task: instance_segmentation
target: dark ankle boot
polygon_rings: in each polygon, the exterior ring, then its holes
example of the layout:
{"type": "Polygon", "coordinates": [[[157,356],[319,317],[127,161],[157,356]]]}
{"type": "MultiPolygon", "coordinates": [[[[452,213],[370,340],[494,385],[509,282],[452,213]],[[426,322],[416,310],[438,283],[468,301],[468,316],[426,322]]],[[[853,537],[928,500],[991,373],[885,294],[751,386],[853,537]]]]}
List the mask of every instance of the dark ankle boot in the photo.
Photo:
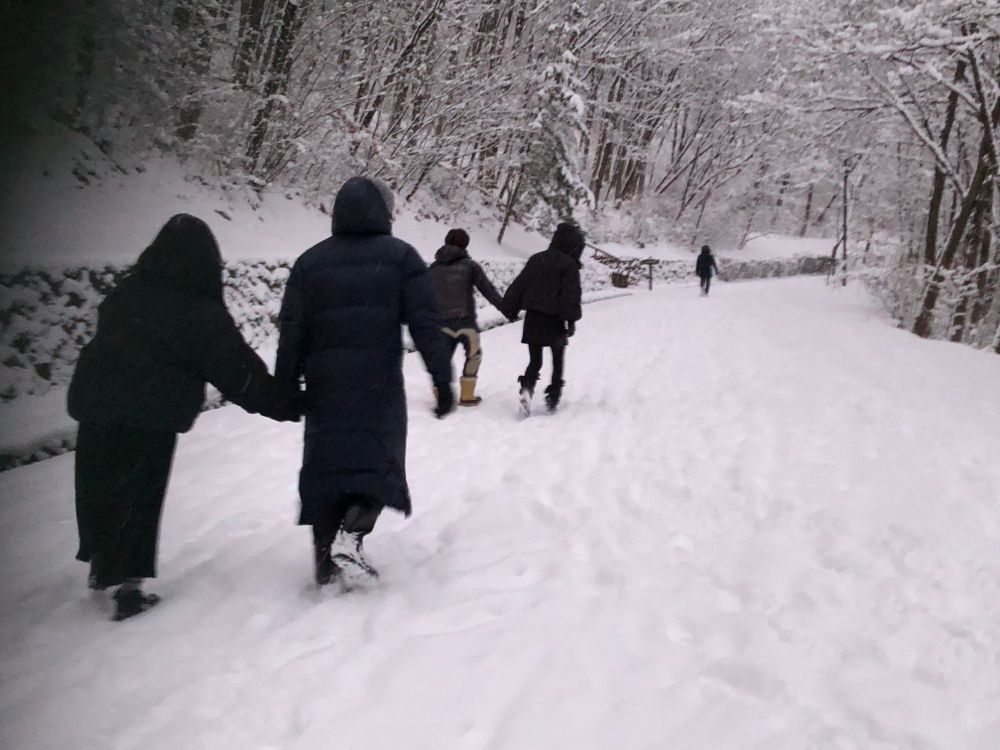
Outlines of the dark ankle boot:
{"type": "Polygon", "coordinates": [[[118,588],[114,595],[115,611],[112,617],[113,621],[121,621],[142,613],[153,607],[160,602],[160,597],[155,594],[142,592],[141,581],[128,581],[118,588]]]}
{"type": "Polygon", "coordinates": [[[546,405],[549,411],[553,411],[557,408],[561,398],[562,389],[564,385],[564,381],[557,381],[548,386],[545,391],[546,397],[546,405]]]}

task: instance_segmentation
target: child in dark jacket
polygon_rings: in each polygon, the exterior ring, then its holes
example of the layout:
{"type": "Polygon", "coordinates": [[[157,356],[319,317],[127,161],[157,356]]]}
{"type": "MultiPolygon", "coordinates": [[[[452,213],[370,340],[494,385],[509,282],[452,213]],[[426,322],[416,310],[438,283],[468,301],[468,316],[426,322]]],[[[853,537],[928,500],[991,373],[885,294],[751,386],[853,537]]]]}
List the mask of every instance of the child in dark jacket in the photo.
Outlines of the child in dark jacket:
{"type": "Polygon", "coordinates": [[[709,246],[706,245],[702,247],[701,252],[696,261],[696,274],[699,276],[702,293],[707,296],[709,292],[713,270],[718,274],[718,268],[714,257],[709,246]]]}
{"type": "Polygon", "coordinates": [[[564,385],[564,355],[567,338],[575,334],[575,324],[582,316],[581,304],[580,261],[585,244],[584,234],[570,223],[560,223],[557,227],[548,249],[532,256],[503,296],[503,311],[511,318],[522,310],[526,311],[521,342],[528,345],[530,360],[524,375],[519,378],[522,415],[530,415],[530,405],[542,366],[543,348],[547,347],[552,350],[553,369],[551,385],[545,390],[548,410],[553,411],[558,407],[564,385]]]}
{"type": "Polygon", "coordinates": [[[460,380],[460,406],[477,406],[482,400],[475,393],[478,374],[482,360],[482,352],[475,300],[474,290],[478,290],[490,304],[502,311],[502,298],[488,278],[480,265],[471,259],[467,250],[470,239],[468,233],[461,229],[452,229],[447,233],[444,246],[437,251],[434,262],[429,267],[428,274],[434,286],[439,312],[443,325],[443,331],[448,338],[452,355],[460,342],[465,349],[465,362],[460,380]]]}
{"type": "Polygon", "coordinates": [[[204,403],[206,382],[215,385],[224,397],[252,413],[259,413],[279,421],[299,420],[298,394],[281,387],[255,352],[245,342],[223,302],[222,255],[208,225],[193,216],[181,214],[170,219],[127,276],[100,304],[96,336],[82,349],[68,393],[68,413],[80,423],[75,456],[76,509],[80,544],[77,559],[91,564],[89,586],[97,591],[116,585],[114,620],[121,620],[143,612],[159,600],[141,590],[142,579],[154,577],[160,517],[177,436],[190,429],[204,403]]]}

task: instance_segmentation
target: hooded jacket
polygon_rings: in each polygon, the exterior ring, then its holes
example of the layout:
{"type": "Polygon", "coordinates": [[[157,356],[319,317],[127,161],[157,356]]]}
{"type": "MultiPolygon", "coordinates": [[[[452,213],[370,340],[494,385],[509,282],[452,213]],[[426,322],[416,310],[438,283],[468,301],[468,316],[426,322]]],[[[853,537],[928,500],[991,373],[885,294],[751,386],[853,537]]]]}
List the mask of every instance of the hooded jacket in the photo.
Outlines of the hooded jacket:
{"type": "Polygon", "coordinates": [[[265,364],[244,341],[223,300],[222,258],[210,228],[201,220],[184,213],[170,219],[119,285],[100,303],[96,336],[82,349],[68,392],[68,411],[76,421],[119,424],[153,430],[184,432],[190,429],[204,403],[206,382],[215,385],[225,398],[253,413],[258,412],[275,419],[297,419],[296,393],[281,388],[268,372],[265,364]]]}
{"type": "Polygon", "coordinates": [[[584,236],[575,226],[562,222],[556,229],[548,249],[532,256],[506,292],[503,299],[503,311],[511,317],[523,310],[536,312],[558,317],[569,324],[582,318],[580,270],[582,266],[580,260],[585,244],[584,236]]]}
{"type": "Polygon", "coordinates": [[[302,504],[299,523],[313,524],[324,510],[350,494],[363,495],[408,514],[411,508],[405,469],[407,410],[402,368],[403,348],[401,326],[405,324],[436,386],[451,387],[450,349],[442,331],[427,267],[413,247],[391,235],[391,212],[373,180],[355,177],[343,185],[334,202],[333,235],[305,252],[293,265],[282,302],[276,377],[295,388],[304,377],[305,441],[299,487],[302,504]]]}
{"type": "Polygon", "coordinates": [[[440,315],[444,323],[452,323],[460,327],[470,327],[478,329],[474,290],[478,289],[488,302],[498,309],[502,309],[502,298],[488,278],[480,265],[471,259],[466,249],[451,245],[445,245],[438,250],[429,269],[429,276],[434,286],[440,315]]]}
{"type": "Polygon", "coordinates": [[[714,269],[717,274],[718,268],[714,257],[709,250],[703,249],[696,260],[696,274],[700,277],[711,277],[714,269]]]}

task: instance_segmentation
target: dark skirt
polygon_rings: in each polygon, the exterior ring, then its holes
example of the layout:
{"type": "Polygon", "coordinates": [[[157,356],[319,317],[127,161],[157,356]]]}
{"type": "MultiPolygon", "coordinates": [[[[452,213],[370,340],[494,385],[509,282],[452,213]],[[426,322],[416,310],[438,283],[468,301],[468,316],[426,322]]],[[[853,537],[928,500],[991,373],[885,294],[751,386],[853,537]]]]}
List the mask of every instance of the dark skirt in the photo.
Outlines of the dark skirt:
{"type": "Polygon", "coordinates": [[[159,524],[176,442],[176,434],[168,431],[156,431],[111,424],[84,422],[79,427],[75,460],[76,507],[80,545],[76,559],[93,564],[98,584],[103,587],[119,585],[127,578],[154,578],[159,524]]]}
{"type": "Polygon", "coordinates": [[[525,313],[522,337],[522,343],[530,345],[548,347],[564,344],[566,339],[566,324],[559,316],[530,310],[525,313]]]}

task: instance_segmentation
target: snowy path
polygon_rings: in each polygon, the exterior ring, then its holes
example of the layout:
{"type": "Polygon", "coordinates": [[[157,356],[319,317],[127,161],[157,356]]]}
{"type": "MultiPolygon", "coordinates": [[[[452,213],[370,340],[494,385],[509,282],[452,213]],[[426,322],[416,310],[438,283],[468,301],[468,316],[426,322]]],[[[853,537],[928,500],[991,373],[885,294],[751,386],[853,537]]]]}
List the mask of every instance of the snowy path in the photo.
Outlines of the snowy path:
{"type": "Polygon", "coordinates": [[[300,426],[273,424],[229,408],[205,414],[181,442],[165,512],[158,589],[167,600],[150,615],[116,626],[83,589],[85,566],[73,562],[72,455],[0,475],[0,748],[15,750],[382,748],[784,750],[996,750],[1000,738],[1000,357],[907,336],[882,320],[856,290],[829,290],[817,278],[719,286],[707,300],[688,286],[590,305],[568,352],[566,404],[560,415],[516,422],[514,380],[527,356],[511,326],[484,334],[483,405],[438,423],[430,417],[427,381],[415,357],[406,358],[411,398],[410,476],[416,511],[410,520],[386,514],[366,547],[385,578],[382,590],[333,598],[312,590],[307,530],[293,526],[300,426]]]}

